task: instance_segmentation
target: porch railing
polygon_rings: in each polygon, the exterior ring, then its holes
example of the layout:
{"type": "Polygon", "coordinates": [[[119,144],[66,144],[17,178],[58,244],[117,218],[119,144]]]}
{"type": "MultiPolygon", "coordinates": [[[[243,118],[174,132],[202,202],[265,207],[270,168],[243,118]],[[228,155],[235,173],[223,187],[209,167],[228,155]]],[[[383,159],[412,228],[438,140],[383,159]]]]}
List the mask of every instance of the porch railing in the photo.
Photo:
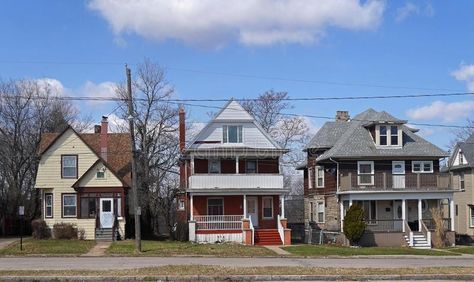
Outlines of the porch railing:
{"type": "Polygon", "coordinates": [[[421,231],[424,235],[430,247],[431,247],[431,233],[428,229],[424,222],[423,221],[422,219],[421,221],[421,231]]]}
{"type": "MultiPolygon", "coordinates": [[[[433,231],[436,229],[436,225],[434,219],[423,219],[422,221],[429,231],[433,231]]],[[[445,231],[447,231],[451,230],[451,218],[443,218],[443,227],[445,231]]]]}
{"type": "Polygon", "coordinates": [[[403,230],[403,225],[404,223],[402,219],[388,219],[384,220],[382,219],[379,219],[375,220],[367,220],[366,223],[366,230],[369,230],[373,232],[402,232],[403,230]]]}
{"type": "Polygon", "coordinates": [[[405,235],[409,238],[409,246],[412,247],[413,245],[413,240],[414,242],[413,236],[413,232],[410,227],[407,221],[405,219],[403,222],[405,231],[405,235]]]}
{"type": "Polygon", "coordinates": [[[242,221],[243,215],[197,215],[193,217],[196,222],[196,229],[199,230],[242,230],[242,221]]]}
{"type": "Polygon", "coordinates": [[[283,246],[285,241],[284,238],[285,240],[284,233],[284,229],[281,223],[281,218],[279,214],[277,217],[277,222],[278,230],[280,237],[280,238],[281,239],[283,246]]]}
{"type": "Polygon", "coordinates": [[[249,226],[251,230],[252,238],[251,240],[252,244],[253,246],[254,244],[255,234],[255,230],[254,226],[252,222],[252,217],[253,216],[249,215],[249,226]]]}

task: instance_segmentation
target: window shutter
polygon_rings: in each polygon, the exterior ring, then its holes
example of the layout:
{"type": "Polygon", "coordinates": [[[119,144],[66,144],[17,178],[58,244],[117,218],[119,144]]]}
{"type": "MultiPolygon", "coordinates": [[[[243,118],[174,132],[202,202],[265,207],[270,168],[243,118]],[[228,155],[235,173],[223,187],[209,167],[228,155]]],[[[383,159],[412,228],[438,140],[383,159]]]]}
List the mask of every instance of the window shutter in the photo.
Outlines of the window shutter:
{"type": "Polygon", "coordinates": [[[227,126],[223,126],[223,143],[227,143],[228,142],[227,139],[227,126]]]}
{"type": "Polygon", "coordinates": [[[240,143],[244,142],[242,140],[242,126],[239,126],[238,129],[238,138],[237,142],[240,143]]]}

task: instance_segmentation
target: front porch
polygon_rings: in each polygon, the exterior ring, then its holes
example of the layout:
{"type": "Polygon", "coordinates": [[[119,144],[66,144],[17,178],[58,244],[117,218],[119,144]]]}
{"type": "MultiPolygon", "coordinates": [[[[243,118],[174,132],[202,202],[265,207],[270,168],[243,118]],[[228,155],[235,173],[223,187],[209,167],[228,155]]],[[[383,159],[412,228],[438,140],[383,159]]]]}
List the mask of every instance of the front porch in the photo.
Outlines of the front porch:
{"type": "Polygon", "coordinates": [[[286,220],[284,216],[284,195],[197,195],[189,194],[190,209],[189,226],[189,241],[212,243],[217,242],[234,242],[248,245],[261,244],[267,244],[286,245],[290,244],[290,230],[286,228],[286,220]]]}

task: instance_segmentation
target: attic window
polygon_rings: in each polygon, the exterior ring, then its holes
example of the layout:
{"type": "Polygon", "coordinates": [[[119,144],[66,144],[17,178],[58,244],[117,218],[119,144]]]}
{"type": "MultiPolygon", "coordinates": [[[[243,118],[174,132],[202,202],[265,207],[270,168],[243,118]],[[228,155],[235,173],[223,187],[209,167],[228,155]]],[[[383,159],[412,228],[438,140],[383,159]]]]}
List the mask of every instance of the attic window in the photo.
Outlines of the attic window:
{"type": "Polygon", "coordinates": [[[460,165],[464,164],[464,157],[462,152],[460,150],[459,153],[459,163],[460,165]]]}
{"type": "Polygon", "coordinates": [[[376,128],[377,133],[376,136],[376,144],[380,146],[399,146],[401,143],[401,130],[399,126],[395,125],[390,126],[384,125],[378,125],[376,128]]]}
{"type": "Polygon", "coordinates": [[[223,143],[242,143],[242,126],[232,125],[224,125],[223,128],[223,143]]]}

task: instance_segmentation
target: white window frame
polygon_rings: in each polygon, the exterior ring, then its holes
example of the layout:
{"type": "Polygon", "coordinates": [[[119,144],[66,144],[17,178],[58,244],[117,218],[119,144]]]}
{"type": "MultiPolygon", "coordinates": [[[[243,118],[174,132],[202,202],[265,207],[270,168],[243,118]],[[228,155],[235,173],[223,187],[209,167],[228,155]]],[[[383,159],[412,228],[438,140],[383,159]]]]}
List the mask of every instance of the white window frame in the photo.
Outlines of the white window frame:
{"type": "Polygon", "coordinates": [[[62,194],[62,217],[65,218],[76,218],[77,216],[77,194],[62,194]],[[71,207],[74,205],[65,205],[65,201],[64,198],[66,197],[74,197],[75,199],[75,205],[74,203],[75,210],[75,214],[73,215],[67,215],[66,216],[64,207],[71,207]]]}
{"type": "Polygon", "coordinates": [[[399,126],[395,125],[390,125],[389,128],[390,129],[389,131],[390,133],[388,139],[389,142],[386,144],[390,144],[390,146],[400,146],[399,130],[399,126]],[[392,137],[395,136],[397,137],[397,144],[392,144],[392,137]],[[396,134],[394,135],[392,131],[393,126],[394,127],[396,128],[396,134]]]}
{"type": "Polygon", "coordinates": [[[434,171],[433,165],[433,161],[412,161],[412,173],[433,173],[434,171]],[[425,171],[424,169],[424,165],[426,164],[430,164],[430,171],[425,171]],[[419,164],[420,166],[420,171],[415,171],[414,166],[415,168],[415,164],[419,164]]]}
{"type": "Polygon", "coordinates": [[[78,155],[61,155],[61,177],[64,179],[77,179],[78,177],[78,155]],[[74,158],[75,162],[75,166],[67,166],[67,168],[74,168],[74,174],[73,176],[69,176],[65,175],[65,171],[64,169],[66,168],[65,163],[65,159],[67,158],[74,158]]]}
{"type": "Polygon", "coordinates": [[[312,177],[313,168],[309,167],[308,168],[308,188],[311,189],[313,188],[313,184],[312,177]]]}
{"type": "Polygon", "coordinates": [[[178,199],[178,210],[185,210],[185,200],[183,199],[178,199]]]}
{"type": "Polygon", "coordinates": [[[463,151],[459,151],[458,155],[459,163],[460,165],[464,164],[464,156],[462,152],[463,151]]]}
{"type": "Polygon", "coordinates": [[[325,184],[324,180],[325,176],[324,170],[324,166],[316,166],[315,169],[315,176],[316,174],[315,182],[316,182],[315,184],[317,188],[324,188],[325,184]],[[319,185],[319,181],[320,177],[322,180],[322,185],[319,185]],[[322,175],[320,175],[320,172],[322,172],[322,175]]]}
{"type": "Polygon", "coordinates": [[[393,148],[401,147],[402,145],[403,140],[402,139],[403,133],[400,126],[399,125],[387,124],[379,124],[381,125],[376,125],[376,137],[375,144],[383,148],[390,147],[395,147],[393,148]],[[396,133],[397,139],[397,144],[392,146],[391,141],[392,135],[396,136],[392,134],[392,127],[396,127],[397,129],[397,135],[396,133]],[[386,145],[381,145],[380,138],[382,136],[386,136],[387,140],[386,145]],[[380,127],[383,127],[381,126],[386,127],[386,133],[387,134],[381,135],[380,131],[380,127]]]}
{"type": "Polygon", "coordinates": [[[47,218],[53,218],[54,214],[53,207],[54,209],[54,197],[53,193],[45,193],[44,196],[44,217],[47,218]],[[49,206],[47,203],[47,198],[51,197],[51,203],[49,206]],[[49,216],[47,213],[47,208],[50,207],[51,209],[51,213],[49,216]]]}
{"type": "Polygon", "coordinates": [[[474,228],[474,205],[468,205],[468,206],[470,210],[469,225],[472,228],[474,228]]]}
{"type": "Polygon", "coordinates": [[[316,215],[315,220],[316,218],[316,223],[325,223],[325,202],[323,201],[316,201],[316,215]],[[319,214],[322,213],[322,221],[319,220],[319,214]],[[320,207],[322,207],[322,210],[320,210],[320,207]]]}
{"type": "Polygon", "coordinates": [[[98,180],[106,180],[107,177],[105,165],[104,167],[102,167],[96,170],[96,174],[95,178],[98,180]],[[98,177],[98,173],[103,173],[103,177],[98,177]]]}
{"type": "Polygon", "coordinates": [[[390,141],[389,139],[390,133],[389,126],[385,125],[379,125],[378,129],[379,133],[378,145],[379,144],[381,146],[388,146],[390,145],[390,141]],[[381,138],[384,136],[386,139],[386,143],[385,145],[381,144],[381,138]],[[381,127],[385,127],[386,130],[384,135],[382,135],[381,131],[381,127]]]}
{"type": "Polygon", "coordinates": [[[223,138],[222,142],[226,144],[242,144],[243,142],[243,126],[241,125],[223,125],[222,129],[223,131],[223,138]],[[230,142],[229,139],[229,127],[236,127],[237,129],[237,142],[230,142]]]}
{"type": "Polygon", "coordinates": [[[274,217],[274,209],[273,205],[274,205],[273,201],[273,197],[269,196],[271,197],[262,197],[262,218],[265,219],[273,219],[274,217]],[[266,199],[270,199],[271,201],[271,215],[270,217],[266,217],[264,212],[265,208],[265,201],[266,199]]]}
{"type": "Polygon", "coordinates": [[[220,174],[221,172],[221,160],[219,159],[209,159],[208,162],[208,173],[211,174],[220,174]],[[211,172],[212,163],[217,163],[218,171],[216,172],[211,172]]]}
{"type": "Polygon", "coordinates": [[[358,185],[362,185],[373,186],[374,184],[374,173],[375,175],[374,168],[374,161],[359,161],[357,162],[357,166],[358,178],[357,176],[358,185]],[[367,165],[365,164],[370,164],[371,166],[371,173],[361,173],[360,170],[360,165],[367,165]],[[371,183],[361,183],[361,175],[371,175],[371,183]]]}
{"type": "Polygon", "coordinates": [[[460,172],[459,177],[459,187],[461,191],[465,191],[465,174],[464,172],[460,172]]]}

